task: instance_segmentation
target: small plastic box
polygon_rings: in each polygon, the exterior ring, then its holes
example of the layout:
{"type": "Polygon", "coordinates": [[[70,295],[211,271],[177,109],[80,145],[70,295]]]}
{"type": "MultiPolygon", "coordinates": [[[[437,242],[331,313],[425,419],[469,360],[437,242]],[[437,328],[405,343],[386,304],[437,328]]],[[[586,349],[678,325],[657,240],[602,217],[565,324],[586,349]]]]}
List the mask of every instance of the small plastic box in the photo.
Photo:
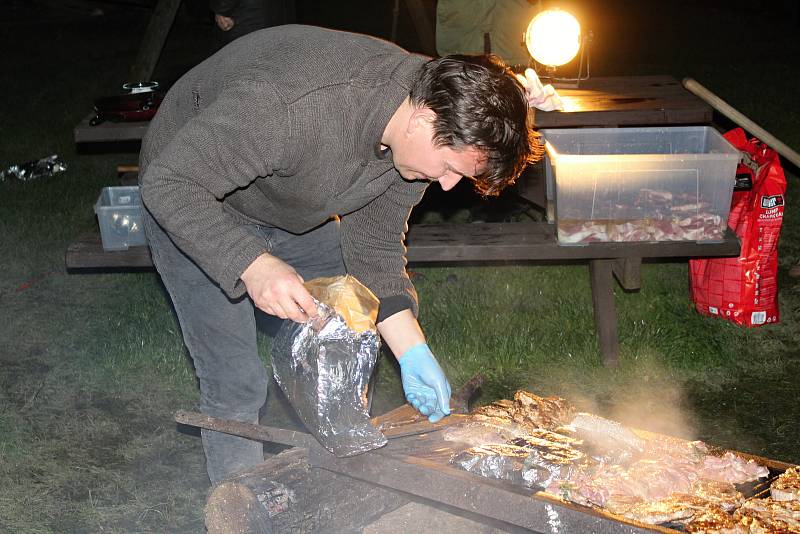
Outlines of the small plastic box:
{"type": "Polygon", "coordinates": [[[138,186],[122,186],[118,187],[104,187],[95,205],[95,212],[97,216],[100,228],[103,249],[109,251],[127,250],[129,247],[146,245],[146,239],[142,223],[142,211],[141,200],[138,186]]]}
{"type": "Polygon", "coordinates": [[[547,152],[545,167],[549,201],[554,200],[554,214],[559,244],[584,244],[607,241],[722,241],[726,226],[740,153],[710,126],[684,127],[553,129],[542,130],[547,152]]]}

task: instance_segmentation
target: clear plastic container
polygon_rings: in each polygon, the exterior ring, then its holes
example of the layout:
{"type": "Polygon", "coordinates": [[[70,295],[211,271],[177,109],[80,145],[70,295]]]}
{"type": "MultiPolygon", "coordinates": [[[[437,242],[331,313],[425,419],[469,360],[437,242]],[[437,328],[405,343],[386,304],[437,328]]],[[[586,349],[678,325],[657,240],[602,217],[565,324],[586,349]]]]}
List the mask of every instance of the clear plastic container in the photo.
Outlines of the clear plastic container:
{"type": "Polygon", "coordinates": [[[141,200],[138,186],[104,187],[95,205],[95,210],[100,228],[103,249],[109,251],[127,250],[129,247],[146,245],[146,239],[142,223],[142,211],[141,200]]]}
{"type": "Polygon", "coordinates": [[[722,241],[726,226],[740,153],[710,126],[684,127],[548,129],[542,131],[546,143],[547,161],[545,165],[549,196],[554,202],[558,241],[562,244],[584,244],[608,241],[722,241]]]}

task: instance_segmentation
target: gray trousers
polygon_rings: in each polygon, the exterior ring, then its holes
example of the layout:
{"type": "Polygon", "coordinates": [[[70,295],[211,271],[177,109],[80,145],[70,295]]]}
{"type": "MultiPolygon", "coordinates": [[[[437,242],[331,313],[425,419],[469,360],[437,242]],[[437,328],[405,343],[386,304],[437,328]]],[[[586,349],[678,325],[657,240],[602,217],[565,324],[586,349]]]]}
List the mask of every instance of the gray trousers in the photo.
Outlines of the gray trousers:
{"type": "MultiPolygon", "coordinates": [[[[248,296],[233,301],[188,257],[180,251],[145,209],[144,224],[154,263],[170,296],[180,324],[185,344],[193,361],[200,388],[200,408],[203,413],[211,416],[258,424],[259,412],[267,399],[268,376],[258,354],[254,304],[248,296]]],[[[341,252],[338,220],[333,220],[305,234],[295,235],[274,227],[254,226],[263,237],[268,251],[293,266],[306,281],[319,277],[345,274],[345,268],[341,252]]],[[[263,462],[263,445],[259,442],[203,429],[202,438],[210,481],[214,484],[235,472],[263,462]]]]}

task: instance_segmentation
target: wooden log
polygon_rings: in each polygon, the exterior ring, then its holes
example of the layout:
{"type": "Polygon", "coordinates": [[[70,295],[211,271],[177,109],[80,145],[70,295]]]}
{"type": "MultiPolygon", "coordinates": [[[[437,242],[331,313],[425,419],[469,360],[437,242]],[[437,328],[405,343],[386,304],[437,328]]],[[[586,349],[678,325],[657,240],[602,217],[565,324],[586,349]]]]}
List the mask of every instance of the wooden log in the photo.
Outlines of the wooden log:
{"type": "Polygon", "coordinates": [[[209,495],[205,507],[205,521],[207,532],[211,534],[233,534],[252,533],[267,534],[273,531],[271,522],[266,507],[262,506],[257,497],[247,486],[232,482],[225,482],[214,488],[209,495]]]}

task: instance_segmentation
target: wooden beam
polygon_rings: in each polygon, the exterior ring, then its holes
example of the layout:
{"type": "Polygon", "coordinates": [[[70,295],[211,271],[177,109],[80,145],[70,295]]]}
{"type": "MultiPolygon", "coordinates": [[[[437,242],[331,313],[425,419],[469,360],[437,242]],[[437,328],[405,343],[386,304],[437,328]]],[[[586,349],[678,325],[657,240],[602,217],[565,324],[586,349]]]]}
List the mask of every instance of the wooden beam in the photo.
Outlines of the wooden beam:
{"type": "Polygon", "coordinates": [[[102,246],[101,238],[99,232],[81,235],[78,239],[68,246],[65,256],[65,263],[68,271],[95,270],[136,270],[153,268],[148,246],[131,247],[127,250],[119,251],[105,251],[102,246]]]}
{"type": "Polygon", "coordinates": [[[74,143],[116,142],[135,141],[141,141],[149,126],[149,121],[131,122],[118,122],[118,123],[107,121],[95,126],[90,125],[90,121],[97,113],[91,112],[81,120],[79,124],[74,127],[73,132],[74,143]]]}
{"type": "Polygon", "coordinates": [[[181,0],[158,0],[147,26],[136,60],[131,69],[129,82],[150,81],[171,28],[181,0]]]}
{"type": "Polygon", "coordinates": [[[617,329],[617,321],[613,289],[612,267],[614,260],[603,259],[599,260],[591,260],[589,266],[595,323],[603,364],[607,367],[616,367],[619,359],[619,347],[617,329]]]}

